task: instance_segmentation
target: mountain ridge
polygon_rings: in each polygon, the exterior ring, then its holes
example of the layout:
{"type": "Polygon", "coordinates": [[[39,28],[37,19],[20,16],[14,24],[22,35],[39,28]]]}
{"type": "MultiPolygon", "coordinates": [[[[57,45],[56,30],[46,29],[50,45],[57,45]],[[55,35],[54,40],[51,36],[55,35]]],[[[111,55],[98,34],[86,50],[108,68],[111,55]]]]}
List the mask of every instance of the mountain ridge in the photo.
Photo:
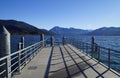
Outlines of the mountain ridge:
{"type": "Polygon", "coordinates": [[[61,35],[89,35],[102,36],[120,36],[120,27],[103,27],[90,31],[92,30],[88,30],[73,28],[65,28],[57,26],[56,26],[51,29],[50,30],[51,32],[61,35]]]}
{"type": "Polygon", "coordinates": [[[104,27],[97,29],[87,34],[90,35],[94,35],[107,36],[120,36],[120,27],[104,27]]]}
{"type": "Polygon", "coordinates": [[[11,20],[0,20],[0,29],[1,27],[1,26],[5,26],[6,28],[6,30],[7,28],[9,32],[13,35],[38,35],[43,33],[47,35],[50,34],[49,31],[48,31],[44,29],[40,29],[34,26],[27,23],[21,21],[11,20]]]}
{"type": "Polygon", "coordinates": [[[88,30],[84,30],[71,27],[69,28],[65,28],[57,26],[56,26],[51,29],[49,31],[54,33],[58,35],[76,35],[74,34],[79,35],[84,35],[88,33],[90,31],[88,30]]]}

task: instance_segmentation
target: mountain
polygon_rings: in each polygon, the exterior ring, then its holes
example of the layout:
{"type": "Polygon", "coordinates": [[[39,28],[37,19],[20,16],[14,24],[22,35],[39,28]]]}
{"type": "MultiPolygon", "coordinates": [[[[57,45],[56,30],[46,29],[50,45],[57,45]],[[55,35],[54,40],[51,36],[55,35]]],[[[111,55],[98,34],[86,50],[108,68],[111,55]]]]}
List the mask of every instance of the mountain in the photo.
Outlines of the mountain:
{"type": "Polygon", "coordinates": [[[43,33],[47,35],[50,34],[47,30],[43,29],[39,29],[31,25],[24,22],[13,20],[0,20],[0,30],[2,26],[5,26],[9,32],[13,35],[38,35],[43,33]]]}
{"type": "Polygon", "coordinates": [[[104,27],[94,30],[90,31],[92,30],[75,29],[76,28],[64,28],[56,26],[57,27],[52,28],[50,31],[58,35],[68,35],[68,36],[72,35],[70,36],[75,35],[92,35],[95,36],[93,35],[98,36],[120,36],[120,27],[104,27]]]}
{"type": "Polygon", "coordinates": [[[87,32],[91,32],[89,30],[85,30],[73,28],[64,28],[57,26],[56,26],[49,31],[52,32],[58,35],[83,35],[89,33],[87,32]]]}
{"type": "Polygon", "coordinates": [[[97,29],[87,34],[90,35],[94,35],[107,36],[120,36],[120,27],[104,27],[97,29]]]}

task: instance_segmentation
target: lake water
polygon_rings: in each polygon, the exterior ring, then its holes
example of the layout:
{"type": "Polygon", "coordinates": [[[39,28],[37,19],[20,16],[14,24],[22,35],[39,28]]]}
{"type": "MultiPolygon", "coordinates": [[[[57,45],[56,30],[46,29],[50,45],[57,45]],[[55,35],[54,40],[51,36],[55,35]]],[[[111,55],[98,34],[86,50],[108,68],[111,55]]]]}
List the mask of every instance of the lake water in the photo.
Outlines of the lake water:
{"type": "Polygon", "coordinates": [[[95,41],[98,45],[109,48],[120,51],[120,36],[96,36],[95,39],[95,41]]]}
{"type": "MultiPolygon", "coordinates": [[[[21,40],[22,36],[11,36],[11,52],[14,52],[18,50],[18,45],[21,40]]],[[[24,43],[25,47],[26,47],[35,43],[39,41],[40,41],[40,36],[24,36],[24,41],[25,45],[24,43]]]]}
{"type": "MultiPolygon", "coordinates": [[[[113,49],[113,50],[117,50],[119,52],[111,52],[111,61],[112,59],[111,63],[111,67],[115,69],[116,71],[120,72],[120,36],[95,36],[95,43],[96,43],[101,46],[113,49]]],[[[18,44],[21,40],[21,37],[23,36],[11,36],[11,51],[14,52],[18,50],[18,44]]],[[[25,47],[26,47],[39,41],[40,41],[40,36],[26,36],[24,37],[25,41],[25,47]]],[[[91,36],[76,36],[72,37],[74,36],[70,36],[66,38],[73,38],[84,42],[91,43],[91,36]]],[[[101,59],[103,63],[107,65],[107,61],[108,61],[106,56],[108,56],[108,53],[102,52],[101,53],[101,58],[103,59],[101,59]]],[[[58,36],[57,35],[56,40],[58,40],[62,39],[63,38],[59,36],[59,37],[58,36]],[[59,38],[61,38],[59,39],[57,38],[59,38]]],[[[48,38],[47,36],[46,38],[48,38]]]]}
{"type": "MultiPolygon", "coordinates": [[[[109,48],[120,51],[120,36],[94,36],[95,40],[95,44],[96,43],[101,46],[108,48],[109,48]]],[[[91,43],[91,37],[93,36],[74,36],[74,38],[74,39],[79,40],[83,42],[91,43]]],[[[73,37],[69,36],[69,38],[73,38],[73,37]]]]}

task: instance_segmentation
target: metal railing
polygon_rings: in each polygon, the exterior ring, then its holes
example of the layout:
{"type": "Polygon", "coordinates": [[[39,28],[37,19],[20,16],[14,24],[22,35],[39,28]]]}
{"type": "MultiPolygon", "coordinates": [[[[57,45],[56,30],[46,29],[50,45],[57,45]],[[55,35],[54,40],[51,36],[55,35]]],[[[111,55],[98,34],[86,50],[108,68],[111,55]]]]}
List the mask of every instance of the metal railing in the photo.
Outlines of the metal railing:
{"type": "Polygon", "coordinates": [[[56,42],[56,41],[52,36],[51,39],[44,40],[44,39],[40,42],[34,44],[25,48],[18,50],[18,51],[11,54],[3,57],[1,58],[0,59],[0,77],[4,78],[8,78],[12,77],[8,75],[14,75],[15,72],[21,72],[21,71],[25,66],[39,51],[42,47],[43,46],[47,43],[48,44],[49,42],[51,46],[64,44],[68,43],[73,45],[79,49],[81,51],[86,53],[86,55],[90,55],[92,59],[93,58],[94,58],[98,60],[98,62],[101,62],[107,65],[109,70],[110,68],[111,70],[111,68],[119,72],[120,72],[120,61],[117,59],[120,59],[120,56],[117,55],[120,54],[120,52],[115,50],[113,50],[109,48],[102,47],[98,45],[95,43],[92,44],[79,41],[79,40],[72,39],[68,39],[64,38],[63,39],[56,42]],[[12,64],[9,64],[10,63],[12,64]]]}
{"type": "Polygon", "coordinates": [[[0,58],[0,78],[6,78],[11,77],[7,75],[12,75],[16,72],[20,72],[31,59],[37,54],[42,47],[42,43],[44,42],[40,41],[42,42],[39,42],[27,47],[17,51],[11,54],[4,57],[0,58]],[[11,63],[10,66],[8,66],[9,64],[7,63],[11,63]]]}
{"type": "Polygon", "coordinates": [[[90,43],[83,42],[81,41],[80,40],[67,38],[63,37],[62,39],[56,38],[56,39],[52,37],[51,36],[51,41],[49,42],[53,42],[51,44],[55,45],[59,45],[64,44],[62,45],[67,44],[72,44],[73,45],[81,51],[88,55],[89,56],[91,56],[91,58],[95,58],[98,62],[104,63],[108,69],[112,69],[111,68],[120,73],[120,60],[119,62],[120,56],[120,51],[115,50],[108,48],[100,46],[94,42],[94,38],[92,37],[91,45],[90,43]]]}
{"type": "Polygon", "coordinates": [[[102,47],[96,44],[97,43],[92,44],[79,41],[80,40],[71,39],[67,39],[67,43],[71,44],[78,48],[80,51],[84,52],[88,55],[89,55],[93,58],[97,59],[99,63],[100,62],[101,62],[108,66],[108,69],[112,68],[113,69],[120,73],[120,60],[119,62],[120,57],[119,54],[120,56],[120,51],[113,50],[109,48],[102,47]]]}

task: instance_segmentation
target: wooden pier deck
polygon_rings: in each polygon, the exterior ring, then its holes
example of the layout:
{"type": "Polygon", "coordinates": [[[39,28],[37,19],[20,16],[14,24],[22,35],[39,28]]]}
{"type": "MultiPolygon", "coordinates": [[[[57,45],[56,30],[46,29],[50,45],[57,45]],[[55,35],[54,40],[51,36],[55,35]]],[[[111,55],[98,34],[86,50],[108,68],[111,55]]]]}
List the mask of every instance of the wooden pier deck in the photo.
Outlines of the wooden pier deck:
{"type": "Polygon", "coordinates": [[[117,75],[113,72],[108,69],[92,58],[87,56],[83,53],[81,52],[71,45],[63,45],[65,46],[61,46],[47,47],[42,49],[24,68],[21,72],[20,74],[17,74],[12,77],[14,78],[120,78],[120,75],[117,75]]]}

